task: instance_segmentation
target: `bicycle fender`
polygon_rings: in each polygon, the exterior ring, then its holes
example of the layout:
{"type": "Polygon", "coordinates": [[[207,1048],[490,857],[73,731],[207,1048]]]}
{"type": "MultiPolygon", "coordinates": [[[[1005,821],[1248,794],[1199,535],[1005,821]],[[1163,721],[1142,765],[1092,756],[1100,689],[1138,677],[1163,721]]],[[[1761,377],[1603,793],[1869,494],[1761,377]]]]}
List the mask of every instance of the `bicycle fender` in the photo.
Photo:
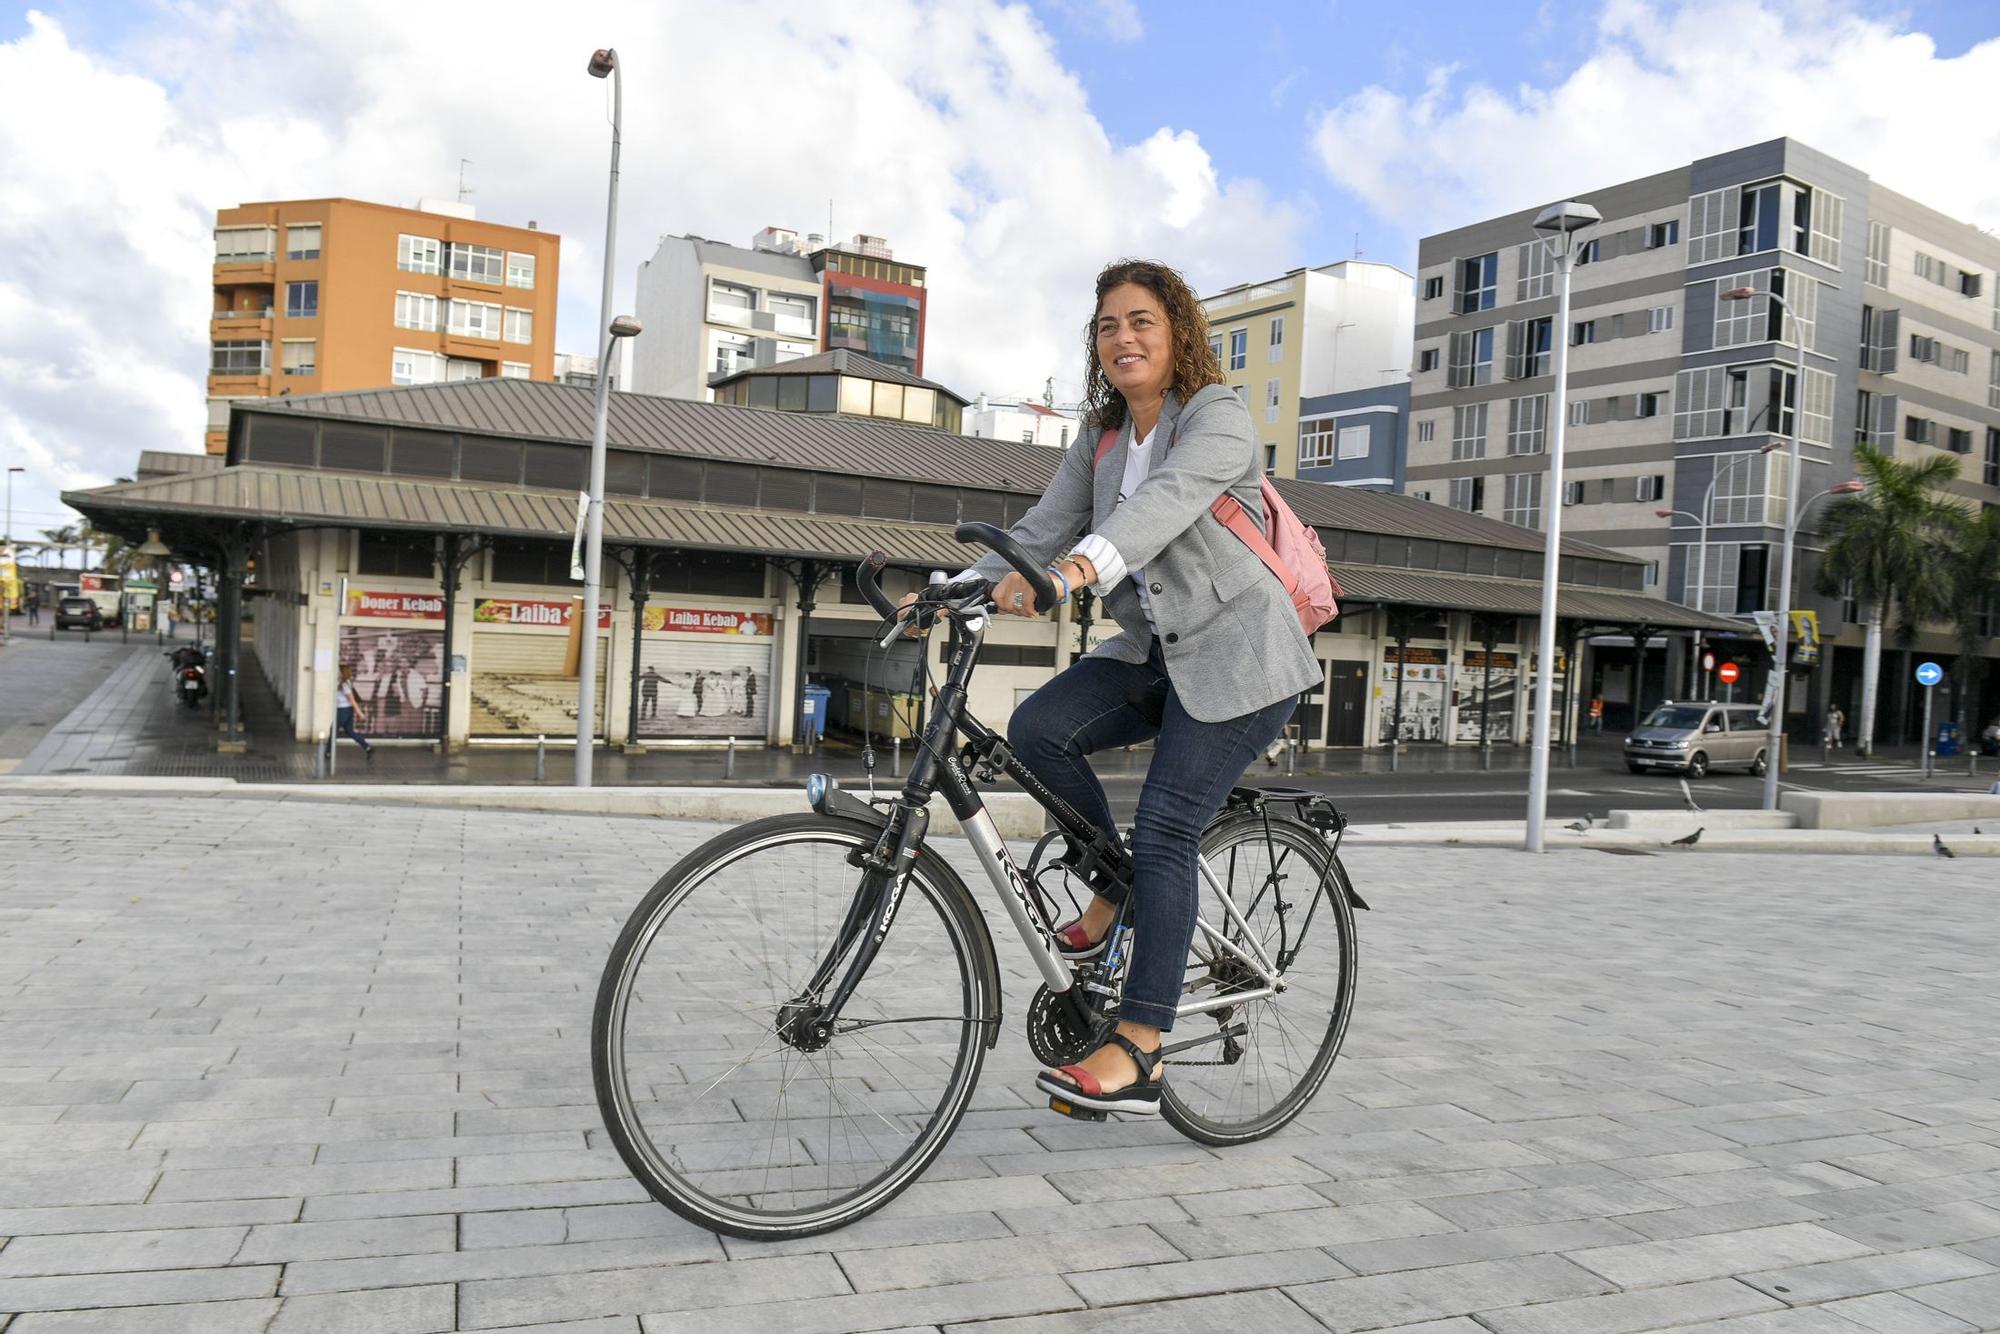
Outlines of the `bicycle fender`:
{"type": "Polygon", "coordinates": [[[886,826],[888,819],[886,811],[850,794],[824,775],[814,774],[813,780],[825,779],[824,783],[809,781],[807,787],[809,804],[817,813],[860,821],[881,828],[886,826]]]}

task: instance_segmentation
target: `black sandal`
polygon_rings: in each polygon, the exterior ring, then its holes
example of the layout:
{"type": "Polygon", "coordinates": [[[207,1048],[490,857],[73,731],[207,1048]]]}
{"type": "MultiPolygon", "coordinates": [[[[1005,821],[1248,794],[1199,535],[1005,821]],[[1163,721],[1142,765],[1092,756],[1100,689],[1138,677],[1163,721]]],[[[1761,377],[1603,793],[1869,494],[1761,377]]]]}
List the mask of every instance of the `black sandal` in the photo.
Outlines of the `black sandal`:
{"type": "Polygon", "coordinates": [[[1036,1080],[1038,1089],[1050,1095],[1052,1109],[1074,1116],[1089,1112],[1095,1120],[1110,1112],[1149,1115],[1160,1112],[1163,1061],[1159,1051],[1146,1052],[1124,1035],[1113,1032],[1102,1045],[1121,1047],[1132,1060],[1139,1078],[1128,1087],[1106,1092],[1097,1077],[1078,1064],[1066,1065],[1053,1072],[1045,1071],[1036,1080]],[[1068,1076],[1069,1083],[1056,1076],[1068,1076]]]}

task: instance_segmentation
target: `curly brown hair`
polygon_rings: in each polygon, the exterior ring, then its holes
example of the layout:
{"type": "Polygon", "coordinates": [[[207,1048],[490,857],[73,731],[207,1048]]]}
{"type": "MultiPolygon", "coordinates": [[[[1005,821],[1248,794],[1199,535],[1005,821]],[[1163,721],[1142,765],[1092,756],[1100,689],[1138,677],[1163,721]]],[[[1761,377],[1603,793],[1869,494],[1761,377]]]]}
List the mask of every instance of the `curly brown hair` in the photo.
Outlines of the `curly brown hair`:
{"type": "Polygon", "coordinates": [[[1110,384],[1097,355],[1095,325],[1107,292],[1127,283],[1144,287],[1160,300],[1168,323],[1174,353],[1173,370],[1168,387],[1184,399],[1206,385],[1225,383],[1216,354],[1208,339],[1208,323],[1204,309],[1192,288],[1176,270],[1157,262],[1127,258],[1109,263],[1096,278],[1093,312],[1084,329],[1085,365],[1084,418],[1092,430],[1120,429],[1127,419],[1127,406],[1122,395],[1110,384]]]}

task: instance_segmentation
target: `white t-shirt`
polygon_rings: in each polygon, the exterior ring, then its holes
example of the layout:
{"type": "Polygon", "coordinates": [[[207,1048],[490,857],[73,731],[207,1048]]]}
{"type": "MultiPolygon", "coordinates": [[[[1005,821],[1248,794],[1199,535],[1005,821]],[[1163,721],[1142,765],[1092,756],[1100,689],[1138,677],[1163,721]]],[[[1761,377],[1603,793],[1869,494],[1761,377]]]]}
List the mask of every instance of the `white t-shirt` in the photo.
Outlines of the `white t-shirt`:
{"type": "MultiPolygon", "coordinates": [[[[1120,503],[1132,495],[1149,475],[1154,460],[1150,450],[1158,429],[1157,422],[1155,428],[1142,438],[1135,439],[1128,449],[1119,494],[1120,503]]],[[[1128,571],[1150,628],[1158,635],[1158,627],[1152,613],[1144,569],[1128,571]]]]}

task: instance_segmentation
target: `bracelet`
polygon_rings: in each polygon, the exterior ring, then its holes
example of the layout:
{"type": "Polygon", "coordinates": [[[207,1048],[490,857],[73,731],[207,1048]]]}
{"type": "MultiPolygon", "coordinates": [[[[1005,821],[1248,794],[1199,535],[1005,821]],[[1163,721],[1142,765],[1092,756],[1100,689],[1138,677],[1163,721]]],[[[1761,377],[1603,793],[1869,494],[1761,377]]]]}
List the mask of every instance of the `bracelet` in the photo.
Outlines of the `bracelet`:
{"type": "Polygon", "coordinates": [[[1071,595],[1071,585],[1055,564],[1048,567],[1048,572],[1062,585],[1062,591],[1056,600],[1058,604],[1068,600],[1071,595]]]}

